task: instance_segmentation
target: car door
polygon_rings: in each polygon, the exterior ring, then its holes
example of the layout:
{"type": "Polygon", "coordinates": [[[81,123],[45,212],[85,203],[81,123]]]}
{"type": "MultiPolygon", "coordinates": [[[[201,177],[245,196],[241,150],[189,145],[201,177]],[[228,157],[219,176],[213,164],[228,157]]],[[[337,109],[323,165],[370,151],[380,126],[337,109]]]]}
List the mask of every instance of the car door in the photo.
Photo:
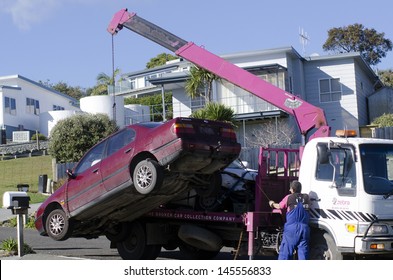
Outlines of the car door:
{"type": "Polygon", "coordinates": [[[106,155],[105,159],[102,160],[101,165],[101,172],[103,179],[104,186],[107,192],[120,190],[123,187],[128,187],[131,183],[131,177],[129,168],[129,164],[134,154],[134,148],[135,130],[131,128],[127,127],[114,135],[108,140],[106,155]]]}
{"type": "Polygon", "coordinates": [[[100,197],[105,193],[105,189],[103,185],[100,167],[105,148],[106,141],[100,143],[87,152],[78,164],[73,173],[75,178],[70,178],[67,187],[67,196],[68,210],[72,216],[80,214],[90,208],[96,203],[98,203],[100,197]]]}

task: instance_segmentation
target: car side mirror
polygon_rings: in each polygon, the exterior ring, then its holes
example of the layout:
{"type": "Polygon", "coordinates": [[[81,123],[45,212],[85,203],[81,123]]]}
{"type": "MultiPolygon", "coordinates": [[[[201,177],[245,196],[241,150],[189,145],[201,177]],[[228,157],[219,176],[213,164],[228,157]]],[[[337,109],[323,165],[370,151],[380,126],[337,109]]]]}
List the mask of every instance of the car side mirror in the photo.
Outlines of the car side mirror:
{"type": "Polygon", "coordinates": [[[72,170],[68,169],[66,170],[66,174],[67,174],[69,179],[75,179],[76,177],[74,173],[73,174],[72,170]]]}

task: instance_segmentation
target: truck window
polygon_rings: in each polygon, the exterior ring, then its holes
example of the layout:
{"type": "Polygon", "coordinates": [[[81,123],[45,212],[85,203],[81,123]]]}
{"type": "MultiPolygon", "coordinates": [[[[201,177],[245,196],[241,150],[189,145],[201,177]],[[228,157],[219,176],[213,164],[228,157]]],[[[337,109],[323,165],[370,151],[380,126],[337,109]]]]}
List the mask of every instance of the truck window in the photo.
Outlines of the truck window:
{"type": "Polygon", "coordinates": [[[360,146],[360,151],[362,168],[364,184],[365,191],[370,194],[379,195],[384,195],[392,191],[393,187],[393,148],[391,145],[379,144],[380,145],[372,144],[364,144],[360,146]]]}
{"type": "Polygon", "coordinates": [[[322,181],[327,181],[331,182],[333,187],[337,188],[339,195],[351,196],[355,196],[356,182],[356,170],[354,162],[352,150],[348,148],[331,148],[328,162],[321,161],[317,160],[316,179],[322,181]]]}

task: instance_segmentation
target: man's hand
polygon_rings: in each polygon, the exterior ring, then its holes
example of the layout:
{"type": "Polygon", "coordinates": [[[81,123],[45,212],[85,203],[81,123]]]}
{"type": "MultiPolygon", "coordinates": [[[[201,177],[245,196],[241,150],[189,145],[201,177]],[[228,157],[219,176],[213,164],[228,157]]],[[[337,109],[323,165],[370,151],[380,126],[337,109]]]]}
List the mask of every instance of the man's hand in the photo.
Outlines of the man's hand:
{"type": "Polygon", "coordinates": [[[272,200],[269,201],[269,205],[272,209],[273,208],[273,204],[276,203],[272,200]]]}

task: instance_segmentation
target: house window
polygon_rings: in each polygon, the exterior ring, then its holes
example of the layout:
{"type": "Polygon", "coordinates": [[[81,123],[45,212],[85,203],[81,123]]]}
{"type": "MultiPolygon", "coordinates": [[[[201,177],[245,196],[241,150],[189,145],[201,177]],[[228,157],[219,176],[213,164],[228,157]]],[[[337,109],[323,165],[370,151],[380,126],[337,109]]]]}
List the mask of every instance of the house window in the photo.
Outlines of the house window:
{"type": "Polygon", "coordinates": [[[53,105],[53,111],[56,111],[65,110],[65,108],[61,106],[55,105],[53,105]]]}
{"type": "Polygon", "coordinates": [[[5,107],[5,113],[11,114],[12,115],[16,115],[16,100],[13,98],[5,97],[4,101],[5,107]]]}
{"type": "Polygon", "coordinates": [[[40,114],[40,110],[39,101],[31,98],[26,98],[26,113],[37,115],[39,115],[40,114]]]}
{"type": "Polygon", "coordinates": [[[206,98],[203,96],[198,96],[196,97],[191,99],[191,112],[195,112],[197,110],[205,107],[206,103],[206,98]]]}
{"type": "Polygon", "coordinates": [[[340,80],[339,78],[333,78],[331,79],[323,79],[319,80],[320,101],[321,102],[328,102],[337,101],[341,100],[342,90],[340,80]]]}

